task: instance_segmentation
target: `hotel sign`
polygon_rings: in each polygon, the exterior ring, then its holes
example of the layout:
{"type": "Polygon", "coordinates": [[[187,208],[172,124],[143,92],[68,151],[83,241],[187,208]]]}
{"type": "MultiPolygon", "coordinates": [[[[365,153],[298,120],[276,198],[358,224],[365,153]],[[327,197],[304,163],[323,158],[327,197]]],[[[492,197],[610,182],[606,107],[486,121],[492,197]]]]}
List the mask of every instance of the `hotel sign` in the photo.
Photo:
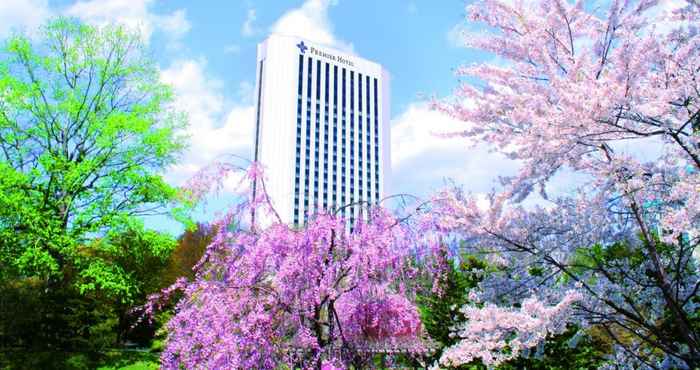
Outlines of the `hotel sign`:
{"type": "Polygon", "coordinates": [[[302,40],[300,43],[296,45],[300,50],[301,54],[305,54],[306,50],[308,49],[310,53],[316,56],[324,58],[342,65],[346,65],[354,68],[354,62],[344,57],[323,51],[316,48],[312,46],[310,47],[306,46],[302,40]]]}

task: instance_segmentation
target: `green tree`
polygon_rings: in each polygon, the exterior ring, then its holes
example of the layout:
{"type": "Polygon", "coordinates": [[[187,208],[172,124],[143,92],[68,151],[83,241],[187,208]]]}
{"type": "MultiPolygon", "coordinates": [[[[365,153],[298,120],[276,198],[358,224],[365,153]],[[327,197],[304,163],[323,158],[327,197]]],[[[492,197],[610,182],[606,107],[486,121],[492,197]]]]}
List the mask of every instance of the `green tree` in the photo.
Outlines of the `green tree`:
{"type": "Polygon", "coordinates": [[[444,273],[440,278],[432,294],[418,297],[419,308],[422,322],[427,333],[436,344],[437,349],[431,358],[431,362],[438,361],[442,353],[443,349],[457,343],[459,338],[451,337],[451,327],[456,324],[465,320],[464,315],[459,311],[462,306],[469,302],[468,295],[469,290],[476,287],[481,280],[482,274],[487,267],[485,263],[473,256],[465,256],[460,262],[456,263],[443,255],[441,261],[444,265],[444,273]]]}
{"type": "MultiPolygon", "coordinates": [[[[176,199],[175,189],[165,183],[161,175],[162,171],[176,160],[183,147],[180,130],[186,122],[184,115],[171,109],[172,95],[170,88],[159,81],[158,69],[147,56],[140,36],[117,26],[94,27],[61,17],[44,26],[41,39],[35,40],[19,35],[5,41],[0,60],[0,265],[3,276],[37,276],[48,282],[50,288],[62,287],[67,281],[66,269],[70,267],[76,273],[72,281],[82,293],[99,290],[128,300],[133,288],[124,269],[110,263],[111,246],[94,242],[115,230],[132,229],[137,216],[163,211],[163,206],[176,199]]],[[[164,243],[149,243],[152,248],[165,248],[164,243]]]]}
{"type": "Polygon", "coordinates": [[[144,295],[156,289],[158,269],[164,267],[176,243],[172,238],[146,229],[140,220],[141,216],[166,212],[178,200],[176,190],[165,182],[162,176],[165,169],[175,162],[184,147],[182,133],[187,118],[172,107],[173,96],[170,87],[160,82],[157,68],[146,52],[140,36],[119,26],[93,27],[71,19],[59,18],[48,23],[36,39],[18,35],[6,39],[0,51],[0,288],[8,294],[2,302],[2,313],[9,315],[21,308],[37,308],[27,314],[26,330],[13,332],[11,325],[0,327],[1,346],[42,346],[52,349],[99,349],[118,341],[127,308],[143,299],[144,295]]]}
{"type": "Polygon", "coordinates": [[[199,223],[192,229],[187,229],[178,239],[176,247],[170,256],[167,266],[163,272],[160,283],[164,287],[172,284],[180,277],[185,277],[189,279],[194,279],[195,275],[193,267],[199,262],[216,233],[215,227],[203,223],[199,223]]]}
{"type": "Polygon", "coordinates": [[[105,261],[111,266],[117,266],[125,277],[123,284],[128,294],[115,297],[107,294],[102,298],[115,313],[118,319],[112,331],[116,334],[115,341],[120,343],[127,339],[146,345],[152,339],[155,329],[152,325],[139,325],[136,329],[134,325],[138,322],[139,312],[132,312],[134,305],[143,304],[148,295],[159,291],[169,285],[164,283],[162,278],[172,253],[177,244],[175,238],[145,229],[139,222],[126,229],[116,228],[110,231],[105,238],[94,241],[92,246],[85,250],[105,261]]]}

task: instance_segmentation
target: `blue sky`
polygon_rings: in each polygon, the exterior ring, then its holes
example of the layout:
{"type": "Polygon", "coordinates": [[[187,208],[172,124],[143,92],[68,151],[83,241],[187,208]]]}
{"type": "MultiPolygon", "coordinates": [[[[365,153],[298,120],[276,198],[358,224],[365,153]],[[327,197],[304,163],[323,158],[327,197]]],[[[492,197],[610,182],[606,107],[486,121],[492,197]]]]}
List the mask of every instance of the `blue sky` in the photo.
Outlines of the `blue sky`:
{"type": "Polygon", "coordinates": [[[93,24],[119,22],[140,30],[161,70],[162,79],[175,87],[178,108],[185,110],[190,118],[190,148],[180,163],[168,171],[168,179],[177,185],[201,167],[223,154],[233,153],[249,158],[251,153],[256,45],[273,32],[297,35],[382,63],[392,74],[392,168],[390,192],[426,196],[451,180],[476,193],[489,192],[499,175],[513,174],[517,166],[479,144],[475,147],[465,140],[437,138],[433,133],[459,130],[460,123],[426,108],[427,96],[448,96],[458,83],[452,71],[462,64],[491,60],[490,56],[459,46],[459,30],[464,27],[465,2],[458,0],[427,1],[371,0],[335,0],[277,1],[91,0],[86,1],[46,0],[1,0],[0,5],[0,38],[18,30],[33,34],[37,26],[53,15],[71,15],[93,24]]]}

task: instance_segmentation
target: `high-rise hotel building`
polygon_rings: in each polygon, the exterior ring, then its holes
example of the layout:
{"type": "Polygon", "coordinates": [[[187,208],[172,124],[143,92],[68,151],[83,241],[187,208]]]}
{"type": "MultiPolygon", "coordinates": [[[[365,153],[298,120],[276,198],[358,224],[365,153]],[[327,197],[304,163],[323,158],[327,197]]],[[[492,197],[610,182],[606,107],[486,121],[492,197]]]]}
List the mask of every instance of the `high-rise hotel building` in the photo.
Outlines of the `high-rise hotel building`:
{"type": "Polygon", "coordinates": [[[254,158],[265,167],[265,187],[274,207],[284,222],[299,225],[304,223],[307,217],[321,210],[335,212],[339,210],[352,222],[360,216],[361,206],[346,206],[352,204],[374,205],[383,198],[390,163],[389,158],[389,76],[386,70],[377,63],[294,37],[273,35],[257,46],[257,96],[254,158]]]}

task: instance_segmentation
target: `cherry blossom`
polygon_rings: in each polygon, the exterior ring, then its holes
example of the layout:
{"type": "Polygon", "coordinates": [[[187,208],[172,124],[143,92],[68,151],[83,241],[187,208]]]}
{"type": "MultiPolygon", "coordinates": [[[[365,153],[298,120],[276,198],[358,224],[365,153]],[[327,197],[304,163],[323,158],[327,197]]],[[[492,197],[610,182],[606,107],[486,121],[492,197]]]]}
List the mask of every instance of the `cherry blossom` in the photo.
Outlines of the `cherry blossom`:
{"type": "MultiPolygon", "coordinates": [[[[487,25],[489,32],[465,35],[466,45],[494,54],[498,61],[460,67],[456,73],[466,79],[450,99],[435,102],[433,107],[465,122],[450,135],[469,137],[471,142],[486,144],[523,164],[517,176],[504,179],[502,189],[490,195],[488,207],[479,207],[474,197],[452,190],[436,194],[433,221],[442,232],[455,232],[470,242],[467,250],[484,255],[497,255],[505,269],[483,281],[483,298],[507,307],[534,294],[545,302],[555,302],[577,282],[582,296],[572,311],[580,326],[596,326],[642,367],[656,368],[665,363],[680,363],[689,368],[700,367],[700,338],[692,323],[698,308],[698,260],[694,255],[700,239],[700,80],[700,4],[696,1],[611,1],[605,12],[580,0],[574,3],[556,0],[518,1],[482,0],[467,7],[468,20],[487,25]],[[565,171],[579,174],[585,179],[567,195],[552,199],[547,191],[553,177],[565,171]],[[539,206],[524,207],[522,201],[539,191],[539,206]],[[661,154],[651,160],[638,153],[650,149],[661,154]],[[635,341],[620,339],[621,330],[635,341]]],[[[498,359],[498,347],[483,346],[478,342],[462,346],[464,358],[453,352],[451,359],[498,359]],[[497,350],[477,352],[483,348],[497,350]]]]}
{"type": "MultiPolygon", "coordinates": [[[[411,279],[416,274],[409,258],[426,245],[408,223],[377,206],[365,210],[367,217],[356,222],[351,233],[346,220],[331,213],[317,213],[302,227],[275,222],[266,226],[258,221],[260,212],[269,212],[272,208],[264,190],[263,171],[254,164],[243,177],[254,182],[253,188],[261,189],[232,207],[231,211],[215,223],[216,234],[196,268],[196,279],[192,281],[181,280],[161,294],[151,297],[147,310],[151,312],[161,306],[177,290],[183,295],[175,308],[175,314],[168,324],[168,335],[162,358],[163,368],[275,368],[281,363],[327,368],[339,365],[329,354],[332,347],[349,351],[372,344],[398,345],[419,351],[423,346],[421,339],[422,329],[416,306],[411,302],[411,279]]],[[[208,190],[220,187],[208,181],[223,181],[224,175],[237,171],[235,166],[217,165],[209,168],[216,174],[201,172],[190,193],[202,197],[208,190]]]]}
{"type": "Polygon", "coordinates": [[[531,297],[523,301],[520,309],[504,309],[488,303],[484,307],[466,306],[461,309],[468,321],[460,325],[455,332],[462,340],[452,347],[446,349],[440,361],[445,366],[455,366],[479,359],[487,366],[496,366],[507,360],[518,357],[522,350],[532,348],[545,339],[549,335],[563,332],[566,327],[566,319],[572,303],[582,298],[579,292],[569,291],[557,305],[549,307],[535,297],[531,297]]]}

